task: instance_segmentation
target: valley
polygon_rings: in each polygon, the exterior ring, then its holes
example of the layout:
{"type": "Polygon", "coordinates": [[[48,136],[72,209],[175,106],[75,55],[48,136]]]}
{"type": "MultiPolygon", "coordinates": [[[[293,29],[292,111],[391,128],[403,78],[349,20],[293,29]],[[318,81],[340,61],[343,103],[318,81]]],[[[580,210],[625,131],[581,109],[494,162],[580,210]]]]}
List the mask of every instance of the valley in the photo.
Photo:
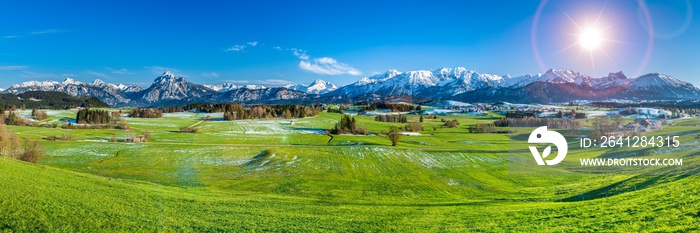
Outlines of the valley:
{"type": "MultiPolygon", "coordinates": [[[[5,126],[22,137],[40,141],[46,149],[46,157],[37,165],[5,158],[0,163],[5,172],[0,175],[0,203],[2,228],[23,231],[89,231],[97,229],[105,231],[337,231],[538,231],[546,228],[552,231],[575,231],[582,228],[642,231],[694,231],[699,227],[694,213],[698,212],[697,177],[694,173],[663,171],[649,166],[630,173],[586,171],[567,163],[555,173],[513,174],[511,147],[527,147],[527,141],[517,135],[528,135],[534,128],[511,127],[513,133],[469,133],[467,129],[471,124],[492,122],[503,117],[503,111],[486,111],[481,114],[445,113],[446,109],[423,106],[425,112],[438,112],[435,119],[426,116],[422,124],[425,128],[412,136],[403,136],[395,148],[387,136],[377,134],[394,126],[403,127],[405,123],[377,122],[374,116],[353,114],[359,126],[369,129],[370,135],[335,135],[330,142],[325,132],[337,123],[343,114],[324,112],[312,117],[222,121],[223,113],[182,112],[164,113],[162,118],[125,118],[133,134],[140,135],[147,131],[152,135],[146,143],[109,142],[109,137],[128,137],[129,133],[119,129],[71,129],[19,126],[5,126]],[[45,137],[70,133],[73,141],[47,141],[45,137]],[[197,133],[177,133],[179,128],[196,124],[197,133]],[[442,119],[458,120],[460,125],[454,128],[444,126],[442,119]],[[655,221],[633,221],[651,218],[655,221]]],[[[644,135],[680,135],[681,148],[572,149],[566,160],[588,157],[607,157],[645,151],[641,157],[654,157],[653,150],[675,158],[683,158],[684,168],[693,168],[698,162],[690,148],[697,147],[698,118],[683,118],[668,126],[644,135]]],[[[76,110],[49,110],[46,124],[76,117],[76,110]]],[[[613,109],[582,110],[589,114],[609,114],[613,109]]],[[[419,121],[419,115],[404,113],[409,123],[419,121]]],[[[582,127],[590,127],[592,120],[580,120],[582,127]]],[[[621,124],[634,121],[635,117],[626,117],[621,124]]],[[[523,160],[532,161],[531,155],[523,155],[523,160]]],[[[381,114],[391,113],[379,108],[381,114]]],[[[563,109],[567,106],[550,106],[563,109]]]]}

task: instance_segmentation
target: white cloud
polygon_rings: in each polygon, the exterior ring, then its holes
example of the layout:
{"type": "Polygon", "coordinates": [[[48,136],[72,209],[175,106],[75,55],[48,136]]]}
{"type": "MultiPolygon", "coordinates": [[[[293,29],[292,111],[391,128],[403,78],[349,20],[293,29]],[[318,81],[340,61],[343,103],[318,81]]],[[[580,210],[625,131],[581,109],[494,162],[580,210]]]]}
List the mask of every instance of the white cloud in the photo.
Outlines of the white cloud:
{"type": "Polygon", "coordinates": [[[100,78],[107,79],[111,79],[112,77],[108,75],[103,73],[90,70],[89,70],[85,72],[86,74],[99,77],[100,78]]]}
{"type": "Polygon", "coordinates": [[[202,74],[201,72],[202,76],[207,77],[211,77],[216,78],[220,76],[220,74],[215,72],[202,72],[202,74]]]}
{"type": "Polygon", "coordinates": [[[235,45],[225,50],[227,52],[232,52],[230,51],[237,52],[241,51],[246,48],[246,46],[242,45],[235,45]]]}
{"type": "Polygon", "coordinates": [[[270,86],[281,86],[290,84],[294,83],[288,80],[276,79],[268,79],[263,81],[259,84],[270,86]]]}
{"type": "Polygon", "coordinates": [[[24,69],[29,67],[27,66],[0,66],[0,71],[9,70],[19,70],[24,69]]]}
{"type": "Polygon", "coordinates": [[[171,71],[173,73],[181,73],[179,69],[167,67],[157,66],[150,66],[145,68],[149,69],[152,74],[160,75],[167,71],[171,71]]]}
{"type": "Polygon", "coordinates": [[[51,79],[58,79],[63,77],[63,76],[51,73],[42,73],[25,70],[23,70],[21,75],[20,76],[27,79],[38,79],[42,78],[51,79]]]}
{"type": "Polygon", "coordinates": [[[294,55],[300,59],[304,60],[308,60],[310,57],[306,52],[306,50],[294,48],[290,48],[292,49],[289,49],[294,55]]]}
{"type": "Polygon", "coordinates": [[[46,29],[48,30],[36,31],[30,33],[32,34],[46,34],[62,32],[62,30],[54,29],[46,29]]]}
{"type": "Polygon", "coordinates": [[[106,69],[110,71],[111,73],[116,74],[127,74],[128,72],[128,70],[124,68],[120,69],[116,69],[109,67],[103,67],[106,69]]]}
{"type": "MultiPolygon", "coordinates": [[[[361,71],[347,64],[339,62],[334,59],[329,57],[313,58],[309,55],[306,50],[298,48],[290,48],[286,49],[279,46],[276,46],[272,49],[279,50],[291,51],[294,56],[301,60],[299,63],[299,67],[304,70],[318,74],[329,75],[341,75],[345,74],[354,75],[362,75],[361,71]]],[[[225,50],[227,52],[231,51],[236,52],[243,51],[247,46],[254,47],[258,46],[258,42],[256,41],[245,43],[248,45],[235,45],[225,50]]],[[[260,44],[260,47],[265,47],[264,44],[260,44]]],[[[202,75],[209,77],[203,73],[202,75]]],[[[218,76],[210,76],[214,78],[218,76]]]]}
{"type": "Polygon", "coordinates": [[[220,80],[226,83],[241,84],[246,84],[250,82],[246,80],[245,80],[220,80]]]}
{"type": "Polygon", "coordinates": [[[46,34],[60,33],[65,32],[64,30],[54,29],[46,29],[48,30],[35,31],[27,33],[20,34],[8,35],[2,36],[2,38],[9,39],[15,38],[32,36],[46,34]]]}
{"type": "Polygon", "coordinates": [[[330,75],[341,75],[345,74],[354,75],[360,75],[363,73],[355,68],[354,68],[347,64],[339,62],[332,58],[328,57],[322,57],[320,58],[314,58],[311,62],[304,59],[299,63],[299,67],[304,70],[312,72],[317,74],[330,75]]]}

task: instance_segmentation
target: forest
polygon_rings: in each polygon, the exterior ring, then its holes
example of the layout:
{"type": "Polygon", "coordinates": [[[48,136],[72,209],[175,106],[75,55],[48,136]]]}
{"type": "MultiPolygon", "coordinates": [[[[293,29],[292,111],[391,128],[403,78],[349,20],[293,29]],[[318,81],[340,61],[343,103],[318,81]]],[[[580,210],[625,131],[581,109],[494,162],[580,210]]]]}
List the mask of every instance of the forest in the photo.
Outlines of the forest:
{"type": "Polygon", "coordinates": [[[95,97],[74,97],[61,92],[30,91],[18,95],[12,94],[0,94],[0,109],[12,110],[19,109],[67,109],[81,107],[85,108],[94,107],[108,107],[110,106],[95,97]]]}

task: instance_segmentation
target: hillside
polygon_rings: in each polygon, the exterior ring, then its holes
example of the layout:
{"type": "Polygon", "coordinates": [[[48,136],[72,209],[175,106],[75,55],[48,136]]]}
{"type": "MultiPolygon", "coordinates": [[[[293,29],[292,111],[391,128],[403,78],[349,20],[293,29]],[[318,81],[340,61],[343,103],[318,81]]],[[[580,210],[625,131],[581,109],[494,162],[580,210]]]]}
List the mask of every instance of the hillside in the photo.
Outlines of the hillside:
{"type": "MultiPolygon", "coordinates": [[[[698,231],[698,177],[645,169],[651,173],[583,172],[571,161],[556,167],[557,174],[518,175],[510,172],[507,149],[512,146],[526,146],[519,136],[529,133],[530,128],[521,128],[513,135],[465,133],[467,124],[491,121],[500,117],[491,113],[482,116],[450,115],[464,125],[457,128],[428,129],[419,136],[404,137],[396,148],[383,136],[336,135],[330,144],[326,135],[317,131],[332,127],[341,115],[333,113],[323,113],[317,117],[294,119],[295,125],[281,119],[221,121],[222,114],[166,113],[161,119],[127,118],[134,132],[151,131],[154,137],[147,143],[110,143],[102,140],[123,132],[116,130],[70,130],[76,141],[42,141],[48,154],[39,166],[7,159],[0,161],[0,210],[0,231],[59,231],[82,232],[107,231],[363,231],[518,231],[530,232],[537,231],[568,232],[589,229],[620,231],[698,231]],[[215,119],[197,124],[198,134],[177,133],[178,127],[192,125],[208,117],[215,119]]],[[[600,148],[590,150],[572,149],[567,159],[574,160],[583,157],[618,157],[633,153],[642,156],[654,156],[657,152],[684,159],[684,168],[693,169],[699,160],[694,156],[698,119],[686,119],[653,134],[681,135],[681,148],[605,150],[600,148]]],[[[66,129],[7,126],[21,137],[39,140],[48,135],[62,135],[66,129]]],[[[358,123],[374,132],[399,124],[374,121],[372,117],[358,116],[358,123]]],[[[49,122],[75,116],[75,111],[62,110],[51,113],[49,122]]],[[[424,120],[426,128],[438,127],[443,124],[439,118],[424,120]]],[[[409,121],[417,121],[416,116],[410,116],[409,121]]]]}
{"type": "Polygon", "coordinates": [[[299,198],[244,192],[220,192],[202,188],[178,188],[122,179],[115,180],[10,160],[0,160],[0,190],[0,209],[0,231],[34,232],[49,231],[91,232],[100,231],[307,231],[311,230],[330,231],[375,231],[391,229],[397,231],[439,231],[446,230],[454,232],[473,231],[576,231],[582,229],[606,229],[616,231],[695,231],[699,229],[697,214],[700,210],[700,192],[697,186],[698,178],[693,176],[639,191],[584,202],[512,201],[488,201],[407,205],[363,205],[326,203],[323,199],[299,198]]]}
{"type": "Polygon", "coordinates": [[[106,103],[95,97],[74,97],[62,92],[44,91],[30,91],[19,94],[0,94],[0,108],[7,109],[12,107],[19,108],[56,109],[66,109],[80,107],[110,107],[106,103]]]}

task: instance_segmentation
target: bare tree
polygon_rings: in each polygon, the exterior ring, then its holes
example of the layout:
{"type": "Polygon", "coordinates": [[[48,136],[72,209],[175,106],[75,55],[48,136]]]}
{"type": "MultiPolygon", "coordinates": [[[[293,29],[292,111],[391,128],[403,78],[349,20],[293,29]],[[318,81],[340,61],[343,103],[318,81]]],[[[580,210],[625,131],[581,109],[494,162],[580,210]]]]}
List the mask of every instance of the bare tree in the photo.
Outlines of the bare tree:
{"type": "Polygon", "coordinates": [[[401,132],[399,128],[395,126],[392,126],[388,135],[392,143],[392,146],[397,146],[397,144],[399,141],[401,136],[401,132]]]}

